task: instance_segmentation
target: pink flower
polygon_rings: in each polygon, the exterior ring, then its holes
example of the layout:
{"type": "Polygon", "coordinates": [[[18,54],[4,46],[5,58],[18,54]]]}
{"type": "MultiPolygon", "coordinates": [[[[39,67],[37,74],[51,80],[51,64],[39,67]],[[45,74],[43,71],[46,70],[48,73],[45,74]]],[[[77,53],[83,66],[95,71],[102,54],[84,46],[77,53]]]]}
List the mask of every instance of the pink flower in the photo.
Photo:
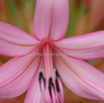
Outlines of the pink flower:
{"type": "Polygon", "coordinates": [[[24,103],[59,103],[59,99],[63,103],[64,101],[64,95],[63,91],[62,82],[72,91],[77,94],[81,96],[86,98],[100,100],[104,100],[104,74],[82,60],[96,59],[97,58],[104,57],[104,31],[100,31],[79,36],[70,37],[68,38],[62,39],[66,31],[68,23],[69,15],[68,0],[37,0],[35,15],[34,20],[34,32],[35,38],[31,36],[17,28],[6,23],[0,22],[0,54],[15,57],[9,61],[0,68],[0,97],[7,98],[12,98],[18,96],[22,94],[27,90],[27,94],[24,103]]]}

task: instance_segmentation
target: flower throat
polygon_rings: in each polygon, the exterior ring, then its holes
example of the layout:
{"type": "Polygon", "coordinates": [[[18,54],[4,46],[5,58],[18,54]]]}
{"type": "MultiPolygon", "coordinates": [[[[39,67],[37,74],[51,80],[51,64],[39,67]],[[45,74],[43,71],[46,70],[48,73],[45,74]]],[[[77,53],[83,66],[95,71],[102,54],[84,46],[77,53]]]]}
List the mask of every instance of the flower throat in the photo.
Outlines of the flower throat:
{"type": "Polygon", "coordinates": [[[39,74],[39,80],[40,88],[42,95],[42,96],[44,103],[64,103],[64,94],[62,85],[59,73],[58,72],[56,69],[55,70],[53,64],[52,60],[53,62],[52,58],[53,60],[52,51],[52,47],[49,43],[45,42],[47,43],[44,43],[43,48],[44,61],[45,67],[45,74],[42,70],[39,74]]]}

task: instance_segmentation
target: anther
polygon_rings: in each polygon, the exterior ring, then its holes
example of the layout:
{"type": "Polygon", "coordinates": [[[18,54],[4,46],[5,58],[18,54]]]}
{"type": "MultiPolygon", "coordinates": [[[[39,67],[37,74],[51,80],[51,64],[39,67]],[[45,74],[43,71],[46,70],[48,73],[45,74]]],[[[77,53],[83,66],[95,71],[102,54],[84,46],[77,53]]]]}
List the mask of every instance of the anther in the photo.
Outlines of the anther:
{"type": "Polygon", "coordinates": [[[55,70],[56,78],[55,82],[57,91],[60,92],[59,82],[60,78],[60,76],[57,70],[55,70]]]}
{"type": "Polygon", "coordinates": [[[45,79],[42,72],[40,72],[39,74],[39,78],[40,88],[42,92],[42,87],[44,90],[45,88],[45,79]],[[44,85],[44,88],[43,87],[44,85]]]}
{"type": "Polygon", "coordinates": [[[60,96],[59,95],[61,103],[64,103],[64,93],[62,84],[60,76],[57,70],[55,70],[56,80],[55,78],[56,89],[58,93],[60,96]]]}
{"type": "Polygon", "coordinates": [[[58,79],[56,78],[55,82],[57,91],[60,92],[59,84],[58,83],[58,79]]]}
{"type": "Polygon", "coordinates": [[[59,77],[60,77],[60,76],[57,70],[55,69],[56,78],[59,77]]]}
{"type": "Polygon", "coordinates": [[[53,89],[55,93],[55,90],[53,82],[51,76],[49,79],[49,92],[52,99],[52,89],[53,89]]]}

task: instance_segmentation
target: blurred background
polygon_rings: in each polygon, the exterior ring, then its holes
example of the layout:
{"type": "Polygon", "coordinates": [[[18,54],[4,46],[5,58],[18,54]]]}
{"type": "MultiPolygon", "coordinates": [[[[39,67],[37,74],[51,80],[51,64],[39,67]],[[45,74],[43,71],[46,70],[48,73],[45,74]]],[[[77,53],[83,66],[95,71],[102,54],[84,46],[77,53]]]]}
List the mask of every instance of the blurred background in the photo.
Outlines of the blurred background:
{"type": "MultiPolygon", "coordinates": [[[[67,37],[77,35],[83,35],[83,34],[104,29],[104,0],[69,0],[70,4],[70,15],[68,28],[65,37],[67,37]]],[[[36,0],[0,0],[0,21],[3,21],[11,24],[18,27],[31,35],[33,35],[33,21],[35,5],[36,0]]],[[[104,103],[104,102],[100,101],[91,100],[80,97],[73,93],[64,86],[65,94],[65,103],[104,103]]],[[[18,97],[10,99],[6,99],[0,98],[0,103],[23,103],[26,93],[24,93],[24,94],[18,97]]],[[[104,58],[94,60],[86,61],[101,71],[104,72],[104,58]]],[[[4,64],[6,62],[12,58],[0,55],[0,66],[4,64]]]]}

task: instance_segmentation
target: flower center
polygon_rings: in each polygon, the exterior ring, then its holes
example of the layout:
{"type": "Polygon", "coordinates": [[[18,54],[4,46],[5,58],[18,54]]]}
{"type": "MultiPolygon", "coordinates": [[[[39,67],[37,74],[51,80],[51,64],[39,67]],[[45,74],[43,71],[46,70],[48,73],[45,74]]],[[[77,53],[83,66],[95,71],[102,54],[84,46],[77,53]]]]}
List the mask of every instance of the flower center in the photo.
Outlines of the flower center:
{"type": "Polygon", "coordinates": [[[55,73],[54,71],[53,60],[52,51],[52,47],[49,42],[45,42],[43,46],[43,48],[44,62],[45,66],[44,73],[41,71],[39,75],[39,79],[40,87],[41,90],[44,103],[64,103],[64,96],[63,89],[60,77],[58,72],[55,68],[55,73]]]}

